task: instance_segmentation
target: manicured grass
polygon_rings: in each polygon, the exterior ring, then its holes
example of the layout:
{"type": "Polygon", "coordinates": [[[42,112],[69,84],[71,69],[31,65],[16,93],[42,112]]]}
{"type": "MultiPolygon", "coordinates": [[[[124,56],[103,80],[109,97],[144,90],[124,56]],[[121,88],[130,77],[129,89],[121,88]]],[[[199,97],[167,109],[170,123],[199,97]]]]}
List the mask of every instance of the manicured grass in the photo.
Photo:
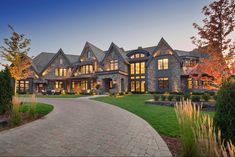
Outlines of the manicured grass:
{"type": "MultiPolygon", "coordinates": [[[[144,104],[144,101],[147,100],[152,99],[152,96],[148,94],[130,94],[132,95],[127,95],[115,98],[116,97],[109,97],[111,96],[94,98],[96,100],[107,103],[115,105],[127,110],[137,115],[147,121],[155,130],[161,134],[162,134],[175,137],[176,136],[180,136],[179,127],[177,120],[177,118],[173,107],[169,107],[156,105],[148,105],[144,104]]],[[[213,116],[214,112],[205,112],[213,116]]]]}
{"type": "MultiPolygon", "coordinates": [[[[41,103],[36,103],[35,110],[36,113],[38,114],[45,115],[52,111],[54,107],[52,105],[41,103]]],[[[20,106],[20,111],[23,112],[27,112],[30,105],[29,103],[25,103],[20,106]]]]}

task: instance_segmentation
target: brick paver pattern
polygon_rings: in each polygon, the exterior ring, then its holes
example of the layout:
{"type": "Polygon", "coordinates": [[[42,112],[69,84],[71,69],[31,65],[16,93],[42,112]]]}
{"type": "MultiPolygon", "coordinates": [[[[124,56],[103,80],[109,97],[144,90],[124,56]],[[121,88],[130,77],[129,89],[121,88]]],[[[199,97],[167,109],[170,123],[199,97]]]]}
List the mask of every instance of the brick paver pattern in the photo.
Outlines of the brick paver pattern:
{"type": "Polygon", "coordinates": [[[0,132],[0,155],[7,156],[86,156],[165,156],[172,156],[166,144],[159,135],[147,122],[131,113],[118,107],[99,102],[85,98],[61,99],[50,99],[38,99],[38,101],[55,105],[54,106],[54,110],[46,116],[40,119],[13,129],[0,132]]]}

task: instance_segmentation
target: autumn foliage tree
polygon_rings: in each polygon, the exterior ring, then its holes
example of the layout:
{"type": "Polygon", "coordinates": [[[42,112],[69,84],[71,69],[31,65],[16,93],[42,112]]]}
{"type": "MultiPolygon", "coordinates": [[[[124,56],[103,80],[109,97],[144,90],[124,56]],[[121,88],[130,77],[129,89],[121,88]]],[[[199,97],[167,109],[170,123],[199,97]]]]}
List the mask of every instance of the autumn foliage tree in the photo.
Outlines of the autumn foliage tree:
{"type": "MultiPolygon", "coordinates": [[[[193,22],[194,29],[195,27],[198,31],[198,35],[196,38],[195,36],[191,38],[194,44],[198,47],[197,49],[202,52],[205,52],[209,54],[209,58],[201,60],[201,66],[197,67],[204,71],[211,76],[213,76],[215,80],[214,81],[216,84],[221,85],[222,79],[226,78],[231,74],[234,67],[235,47],[235,42],[229,37],[234,30],[235,22],[235,4],[234,0],[219,0],[213,2],[207,6],[203,6],[202,12],[205,17],[203,20],[203,25],[201,26],[193,22]]],[[[202,76],[198,75],[197,77],[199,78],[202,76]]]]}
{"type": "Polygon", "coordinates": [[[8,67],[12,77],[15,79],[15,83],[18,80],[27,78],[27,77],[31,75],[29,68],[31,65],[31,60],[27,55],[30,49],[29,47],[30,43],[30,39],[25,38],[25,34],[21,34],[17,33],[10,25],[8,26],[12,33],[11,37],[9,38],[4,39],[4,43],[5,45],[0,47],[0,56],[5,60],[11,63],[10,67],[9,65],[8,67]]]}

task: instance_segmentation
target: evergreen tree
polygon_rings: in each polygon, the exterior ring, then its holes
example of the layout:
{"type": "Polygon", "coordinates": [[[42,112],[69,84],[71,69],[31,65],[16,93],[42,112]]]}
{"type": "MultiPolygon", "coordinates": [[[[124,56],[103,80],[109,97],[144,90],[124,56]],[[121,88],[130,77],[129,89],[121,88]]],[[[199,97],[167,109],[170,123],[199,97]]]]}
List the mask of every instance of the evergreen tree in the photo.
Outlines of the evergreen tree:
{"type": "Polygon", "coordinates": [[[214,119],[215,125],[217,129],[218,127],[221,131],[222,136],[226,142],[227,141],[228,141],[230,138],[235,145],[235,83],[233,82],[228,81],[224,81],[218,93],[216,103],[216,111],[214,119]]]}

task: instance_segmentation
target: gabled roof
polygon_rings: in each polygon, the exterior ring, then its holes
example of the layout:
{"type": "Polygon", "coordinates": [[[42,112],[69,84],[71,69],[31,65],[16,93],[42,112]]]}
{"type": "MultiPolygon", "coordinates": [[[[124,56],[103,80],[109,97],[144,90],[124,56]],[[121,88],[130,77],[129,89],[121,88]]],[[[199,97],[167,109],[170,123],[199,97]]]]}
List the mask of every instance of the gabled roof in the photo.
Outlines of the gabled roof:
{"type": "Polygon", "coordinates": [[[173,52],[173,54],[177,60],[181,63],[182,62],[179,56],[178,55],[171,47],[165,40],[163,37],[162,37],[158,44],[153,51],[151,56],[147,63],[147,67],[148,65],[154,57],[154,53],[160,49],[162,45],[166,44],[165,45],[173,52]]]}
{"type": "Polygon", "coordinates": [[[123,48],[119,48],[117,45],[112,42],[108,50],[109,51],[106,51],[105,55],[106,53],[105,58],[104,56],[102,63],[104,61],[106,57],[110,54],[112,49],[113,49],[117,50],[115,51],[118,52],[123,59],[125,63],[129,64],[128,59],[127,61],[128,58],[126,54],[127,54],[124,50],[123,48]]]}
{"type": "Polygon", "coordinates": [[[103,59],[105,55],[104,51],[99,48],[88,42],[87,41],[80,56],[84,55],[82,54],[85,53],[87,46],[90,50],[95,56],[99,63],[100,62],[103,60],[103,59]]]}
{"type": "Polygon", "coordinates": [[[38,74],[42,73],[54,60],[59,54],[62,54],[65,58],[69,64],[74,63],[78,61],[79,57],[78,55],[65,55],[62,49],[58,49],[60,50],[56,53],[52,53],[44,52],[41,53],[33,59],[32,64],[32,66],[38,74]]]}
{"type": "Polygon", "coordinates": [[[32,61],[34,69],[37,70],[38,74],[39,72],[40,74],[45,67],[55,55],[55,53],[41,52],[43,53],[41,53],[33,59],[33,63],[32,61]]]}

